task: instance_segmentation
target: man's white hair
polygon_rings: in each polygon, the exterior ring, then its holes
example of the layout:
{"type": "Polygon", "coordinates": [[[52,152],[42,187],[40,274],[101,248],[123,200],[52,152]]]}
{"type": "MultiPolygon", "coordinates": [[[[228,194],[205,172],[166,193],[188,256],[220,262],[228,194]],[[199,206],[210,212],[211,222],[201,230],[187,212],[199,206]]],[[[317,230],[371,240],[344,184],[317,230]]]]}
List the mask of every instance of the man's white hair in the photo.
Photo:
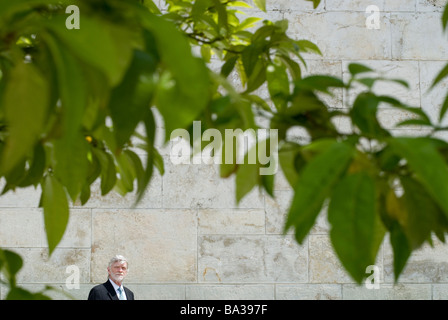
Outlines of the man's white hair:
{"type": "Polygon", "coordinates": [[[114,263],[119,262],[126,262],[127,267],[129,267],[128,261],[127,260],[124,256],[120,255],[115,255],[109,262],[108,267],[110,268],[114,263]]]}

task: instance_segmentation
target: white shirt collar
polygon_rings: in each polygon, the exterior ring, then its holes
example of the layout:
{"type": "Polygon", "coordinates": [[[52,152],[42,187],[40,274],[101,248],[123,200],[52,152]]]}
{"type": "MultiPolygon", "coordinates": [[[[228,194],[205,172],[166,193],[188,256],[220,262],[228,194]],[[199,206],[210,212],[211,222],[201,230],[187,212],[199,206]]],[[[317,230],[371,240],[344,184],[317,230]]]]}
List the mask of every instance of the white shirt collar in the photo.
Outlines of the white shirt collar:
{"type": "Polygon", "coordinates": [[[119,286],[113,281],[109,278],[109,280],[113,287],[115,291],[116,293],[117,291],[117,297],[119,293],[118,293],[117,289],[120,288],[124,297],[126,298],[124,299],[127,299],[126,294],[122,285],[120,286],[119,286]]]}

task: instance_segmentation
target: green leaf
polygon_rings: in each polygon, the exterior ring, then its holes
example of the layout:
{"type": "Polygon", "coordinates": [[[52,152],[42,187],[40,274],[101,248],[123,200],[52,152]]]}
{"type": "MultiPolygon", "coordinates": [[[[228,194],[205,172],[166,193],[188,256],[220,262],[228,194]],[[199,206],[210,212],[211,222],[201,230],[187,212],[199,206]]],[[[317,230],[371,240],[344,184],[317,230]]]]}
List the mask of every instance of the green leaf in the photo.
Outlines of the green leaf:
{"type": "Polygon", "coordinates": [[[448,169],[444,159],[435,146],[435,140],[428,138],[398,138],[390,138],[388,142],[395,152],[405,159],[418,180],[440,207],[448,218],[448,169]]]}
{"type": "Polygon", "coordinates": [[[266,80],[266,62],[262,59],[258,59],[251,74],[250,75],[247,79],[247,86],[245,92],[245,93],[249,93],[253,91],[258,89],[266,80]]]}
{"type": "Polygon", "coordinates": [[[55,16],[46,22],[46,26],[50,32],[54,34],[73,54],[86,63],[96,68],[105,74],[109,81],[109,85],[114,86],[120,82],[132,58],[132,42],[128,40],[132,37],[132,32],[128,30],[121,25],[115,25],[99,18],[95,18],[86,14],[82,16],[81,29],[72,30],[65,28],[66,15],[55,16]]]}
{"type": "Polygon", "coordinates": [[[10,287],[15,287],[16,283],[16,275],[23,266],[23,261],[21,257],[16,253],[12,251],[0,248],[0,271],[5,275],[6,279],[9,283],[10,287]]]}
{"type": "Polygon", "coordinates": [[[146,167],[142,176],[139,181],[139,191],[138,189],[135,205],[137,205],[141,200],[152,177],[153,173],[153,168],[155,164],[159,171],[163,176],[164,172],[164,166],[163,159],[157,150],[154,145],[155,144],[156,126],[155,119],[151,109],[144,119],[144,122],[146,134],[146,153],[147,151],[146,167]]]}
{"type": "Polygon", "coordinates": [[[45,39],[50,49],[52,57],[55,63],[57,78],[59,92],[61,100],[63,120],[63,133],[68,143],[71,143],[79,134],[87,100],[87,95],[86,80],[83,73],[82,66],[72,54],[56,40],[48,35],[45,39]]]}
{"type": "Polygon", "coordinates": [[[273,63],[267,66],[266,77],[268,88],[271,98],[275,105],[278,111],[283,111],[286,107],[288,97],[289,99],[290,90],[289,85],[290,87],[289,79],[286,70],[284,66],[273,63]]]}
{"type": "Polygon", "coordinates": [[[390,230],[390,242],[393,250],[394,256],[394,275],[395,283],[397,283],[398,279],[404,268],[412,252],[407,239],[404,233],[399,224],[396,221],[392,226],[390,230]]]}
{"type": "Polygon", "coordinates": [[[283,145],[280,149],[278,153],[279,162],[284,175],[290,186],[294,188],[298,181],[299,177],[298,173],[302,167],[305,163],[304,159],[301,157],[300,150],[300,145],[295,143],[289,142],[287,144],[283,145]]]}
{"type": "Polygon", "coordinates": [[[299,47],[302,52],[311,53],[315,53],[319,55],[322,55],[322,53],[316,44],[308,40],[298,40],[294,42],[299,46],[299,47]]]}
{"type": "Polygon", "coordinates": [[[279,55],[279,57],[278,57],[288,69],[292,77],[292,80],[299,80],[302,76],[302,72],[299,64],[287,56],[285,55],[279,55]]]}
{"type": "Polygon", "coordinates": [[[25,301],[34,300],[51,300],[51,298],[39,292],[35,293],[33,293],[25,289],[17,287],[13,287],[8,293],[6,297],[6,300],[27,300],[25,301]]]}
{"type": "Polygon", "coordinates": [[[358,74],[374,71],[372,69],[364,65],[356,63],[350,63],[348,67],[349,71],[353,77],[354,76],[358,74]]]}
{"type": "Polygon", "coordinates": [[[166,132],[165,139],[168,140],[172,131],[179,128],[184,128],[190,124],[205,108],[209,99],[209,73],[204,61],[193,56],[189,42],[183,34],[177,30],[175,26],[168,21],[154,15],[143,15],[143,21],[144,25],[154,36],[156,45],[162,61],[166,68],[166,72],[162,74],[157,91],[156,104],[164,119],[166,132]]]}
{"type": "Polygon", "coordinates": [[[128,154],[124,152],[116,156],[118,167],[118,171],[119,177],[118,182],[120,189],[120,191],[125,193],[134,191],[134,180],[137,174],[137,171],[134,165],[133,161],[128,154]]]}
{"type": "Polygon", "coordinates": [[[345,88],[346,86],[342,80],[338,78],[332,76],[322,75],[312,75],[294,82],[297,88],[309,90],[315,90],[320,91],[327,94],[331,94],[329,90],[331,88],[345,88]]]}
{"type": "Polygon", "coordinates": [[[53,176],[50,175],[46,177],[42,190],[42,199],[44,218],[44,222],[46,231],[49,254],[51,255],[54,250],[61,240],[65,232],[69,218],[69,206],[66,192],[62,184],[53,176]]]}
{"type": "Polygon", "coordinates": [[[433,81],[432,85],[431,85],[430,89],[434,87],[447,76],[448,76],[448,63],[438,74],[433,81]]]}
{"type": "Polygon", "coordinates": [[[103,196],[109,193],[114,187],[116,183],[117,179],[117,174],[114,160],[111,154],[99,149],[95,148],[94,147],[93,152],[96,156],[100,164],[101,168],[101,195],[103,196]]]}
{"type": "Polygon", "coordinates": [[[36,142],[41,135],[44,127],[49,100],[49,89],[48,84],[38,70],[32,64],[28,64],[18,61],[10,72],[2,99],[2,106],[8,128],[9,135],[2,153],[1,160],[1,167],[0,171],[3,175],[12,169],[32,151],[36,142]]]}
{"type": "MultiPolygon", "coordinates": [[[[138,124],[149,110],[155,89],[156,85],[154,77],[154,73],[156,66],[155,59],[148,54],[144,52],[136,50],[131,64],[121,83],[112,90],[109,106],[111,116],[114,126],[113,130],[115,135],[116,147],[120,149],[127,143],[134,132],[138,124]]],[[[113,151],[118,153],[118,150],[113,151]]]]}
{"type": "Polygon", "coordinates": [[[351,117],[352,121],[361,131],[363,133],[367,135],[376,137],[381,136],[387,136],[390,134],[383,128],[382,128],[377,118],[377,113],[379,102],[380,102],[376,95],[370,92],[363,92],[358,95],[353,104],[353,106],[349,113],[351,117]]]}
{"type": "Polygon", "coordinates": [[[287,219],[284,230],[285,232],[294,225],[295,229],[295,236],[299,244],[303,243],[305,238],[314,224],[317,217],[325,200],[330,194],[334,186],[348,166],[352,158],[354,152],[353,147],[343,142],[333,142],[322,152],[309,161],[300,173],[300,178],[294,189],[294,194],[291,206],[289,210],[287,219]]]}
{"type": "Polygon", "coordinates": [[[313,2],[313,8],[316,9],[319,5],[321,0],[307,0],[305,1],[309,1],[313,2]]]}
{"type": "Polygon", "coordinates": [[[376,197],[375,184],[372,178],[364,172],[358,172],[345,177],[335,186],[328,209],[328,220],[331,225],[330,236],[335,251],[344,267],[358,284],[361,282],[365,275],[366,266],[374,265],[379,246],[376,233],[380,233],[381,240],[384,235],[384,228],[377,228],[380,223],[376,208],[376,197]]]}
{"type": "Polygon", "coordinates": [[[44,147],[39,143],[37,143],[34,149],[33,157],[31,162],[30,167],[25,177],[19,184],[20,187],[26,187],[32,185],[37,185],[41,180],[43,176],[46,166],[46,156],[44,147]]]}
{"type": "Polygon", "coordinates": [[[429,239],[433,230],[437,229],[440,219],[439,215],[443,215],[443,213],[421,184],[409,177],[405,176],[400,177],[401,185],[403,186],[404,194],[402,198],[407,211],[407,216],[404,225],[402,226],[403,230],[409,241],[410,246],[412,250],[419,248],[425,241],[429,239]]]}
{"type": "Polygon", "coordinates": [[[439,113],[439,123],[442,122],[443,119],[448,109],[448,93],[445,98],[439,113]]]}
{"type": "Polygon", "coordinates": [[[72,201],[75,201],[81,192],[83,186],[86,181],[88,169],[88,160],[87,155],[89,148],[88,144],[84,137],[81,133],[78,133],[77,137],[69,140],[64,138],[58,140],[54,142],[54,174],[65,187],[72,201]]]}
{"type": "Polygon", "coordinates": [[[155,14],[161,14],[161,12],[157,5],[151,0],[144,0],[143,2],[144,6],[148,8],[150,12],[154,13],[155,14]]]}
{"type": "Polygon", "coordinates": [[[130,150],[125,150],[124,153],[128,156],[132,163],[135,171],[135,175],[137,180],[137,192],[138,194],[143,193],[145,187],[144,180],[144,170],[142,162],[139,156],[134,152],[130,150]]]}
{"type": "Polygon", "coordinates": [[[222,65],[220,73],[225,77],[228,77],[234,68],[237,61],[239,57],[236,55],[231,57],[222,65]]]}
{"type": "Polygon", "coordinates": [[[266,0],[253,0],[255,6],[259,8],[261,10],[265,12],[266,12],[266,0]]]}
{"type": "Polygon", "coordinates": [[[445,4],[444,10],[442,16],[442,26],[444,31],[445,31],[447,26],[448,20],[448,6],[446,5],[445,4]]]}
{"type": "Polygon", "coordinates": [[[244,164],[238,165],[238,170],[236,174],[236,200],[238,205],[242,199],[257,185],[259,184],[260,177],[259,174],[259,168],[260,168],[259,164],[248,164],[245,160],[244,164]]]}

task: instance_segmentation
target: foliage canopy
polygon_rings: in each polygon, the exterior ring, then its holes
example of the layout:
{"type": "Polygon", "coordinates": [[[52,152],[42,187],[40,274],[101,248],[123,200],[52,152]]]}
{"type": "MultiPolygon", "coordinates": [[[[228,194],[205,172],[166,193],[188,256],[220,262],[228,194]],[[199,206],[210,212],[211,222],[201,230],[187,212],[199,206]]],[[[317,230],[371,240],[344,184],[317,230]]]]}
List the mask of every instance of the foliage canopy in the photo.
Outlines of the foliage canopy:
{"type": "MultiPolygon", "coordinates": [[[[440,109],[440,123],[433,123],[420,107],[408,106],[394,97],[374,94],[373,87],[376,82],[391,81],[407,87],[404,80],[385,79],[366,66],[354,63],[349,66],[350,77],[347,81],[327,75],[302,76],[306,63],[303,53],[322,54],[311,41],[291,39],[287,34],[288,21],[268,21],[242,15],[240,10],[250,7],[246,2],[234,0],[166,0],[166,9],[162,11],[151,1],[86,0],[0,0],[0,174],[6,182],[3,192],[33,186],[42,190],[40,205],[43,209],[49,252],[53,252],[63,236],[68,221],[70,202],[87,203],[93,182],[100,180],[101,195],[117,190],[122,195],[135,191],[140,200],[155,170],[164,171],[163,160],[156,147],[156,109],[163,119],[166,141],[174,129],[181,128],[191,130],[193,121],[200,120],[205,129],[257,129],[266,123],[279,134],[279,164],[294,192],[284,229],[285,233],[292,229],[299,245],[305,240],[323,207],[328,206],[331,242],[343,266],[358,284],[364,280],[366,267],[375,263],[379,247],[388,233],[394,253],[394,273],[397,280],[412,252],[426,242],[431,244],[433,234],[443,242],[448,228],[448,143],[434,136],[445,129],[441,124],[448,108],[448,98],[440,109]],[[401,137],[384,128],[378,119],[379,106],[385,104],[412,115],[397,126],[416,125],[428,128],[429,135],[418,137],[401,137]],[[336,109],[323,101],[336,90],[350,91],[359,86],[363,88],[348,109],[336,109]],[[80,29],[66,29],[67,5],[77,5],[81,13],[80,29]],[[308,138],[303,144],[291,139],[289,133],[298,127],[306,131],[308,138]],[[333,124],[336,117],[349,120],[352,132],[342,132],[333,124]],[[269,101],[261,98],[257,90],[266,85],[269,101]],[[232,74],[237,74],[241,83],[237,88],[229,79],[232,74]],[[142,149],[148,154],[144,163],[137,154],[136,148],[142,149]],[[211,70],[210,61],[220,62],[219,71],[211,70]]],[[[274,176],[260,176],[255,169],[263,164],[252,165],[222,164],[220,173],[223,178],[236,175],[238,201],[257,186],[273,197],[274,176]]],[[[31,293],[17,287],[15,276],[23,264],[19,255],[0,248],[0,268],[10,289],[7,299],[47,299],[43,292],[31,293]]],[[[448,75],[447,65],[434,80],[433,87],[448,75]]],[[[266,11],[265,0],[253,0],[254,6],[266,11]]],[[[445,29],[448,19],[446,9],[441,21],[445,29]]],[[[312,0],[315,9],[320,0],[312,0]]]]}

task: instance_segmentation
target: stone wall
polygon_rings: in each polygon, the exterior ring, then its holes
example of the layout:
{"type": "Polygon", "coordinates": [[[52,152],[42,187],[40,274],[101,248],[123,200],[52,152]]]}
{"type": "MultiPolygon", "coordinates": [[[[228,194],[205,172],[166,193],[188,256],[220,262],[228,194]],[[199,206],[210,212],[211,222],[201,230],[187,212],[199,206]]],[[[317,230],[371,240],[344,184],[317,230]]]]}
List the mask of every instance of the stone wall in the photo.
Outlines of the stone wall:
{"type": "MultiPolygon", "coordinates": [[[[343,270],[333,251],[328,235],[328,226],[324,211],[303,245],[298,245],[290,235],[282,235],[283,221],[293,192],[280,172],[275,178],[275,200],[255,189],[237,207],[234,197],[234,179],[220,179],[215,165],[173,165],[169,159],[169,148],[162,148],[166,167],[164,176],[156,175],[142,202],[134,209],[132,197],[121,198],[118,194],[111,194],[102,199],[97,191],[85,206],[72,206],[68,230],[61,243],[49,259],[42,216],[37,206],[40,193],[30,189],[16,193],[10,192],[0,198],[0,246],[18,252],[26,262],[19,276],[19,283],[31,290],[41,290],[47,283],[80,299],[86,299],[91,286],[105,281],[107,261],[115,254],[122,254],[130,260],[127,286],[133,290],[137,299],[426,299],[448,299],[448,247],[436,241],[433,248],[426,246],[414,253],[396,285],[393,280],[393,254],[386,238],[376,263],[380,271],[380,289],[368,289],[363,285],[358,287],[343,270]],[[79,271],[80,289],[69,289],[65,283],[70,274],[68,266],[75,266],[79,271]]],[[[248,12],[273,20],[288,19],[290,35],[299,39],[308,39],[316,43],[323,52],[323,57],[308,55],[309,73],[324,73],[346,78],[348,62],[361,62],[391,77],[406,79],[412,88],[406,91],[398,85],[381,85],[376,90],[400,98],[412,105],[422,107],[435,118],[447,90],[447,82],[428,92],[429,87],[437,72],[444,66],[448,51],[448,39],[442,32],[440,19],[445,0],[338,0],[324,1],[313,11],[312,3],[301,0],[267,0],[269,12],[263,13],[253,9],[248,12]],[[368,5],[376,5],[380,10],[380,29],[370,29],[366,27],[368,5]]],[[[338,92],[327,102],[336,108],[343,108],[353,99],[354,95],[338,92]]],[[[403,116],[385,107],[381,109],[381,121],[390,128],[403,116]]],[[[405,127],[396,133],[419,134],[422,130],[405,127]]],[[[65,299],[60,293],[51,293],[55,299],[65,299]]],[[[0,287],[0,297],[5,298],[6,288],[0,287]]]]}

